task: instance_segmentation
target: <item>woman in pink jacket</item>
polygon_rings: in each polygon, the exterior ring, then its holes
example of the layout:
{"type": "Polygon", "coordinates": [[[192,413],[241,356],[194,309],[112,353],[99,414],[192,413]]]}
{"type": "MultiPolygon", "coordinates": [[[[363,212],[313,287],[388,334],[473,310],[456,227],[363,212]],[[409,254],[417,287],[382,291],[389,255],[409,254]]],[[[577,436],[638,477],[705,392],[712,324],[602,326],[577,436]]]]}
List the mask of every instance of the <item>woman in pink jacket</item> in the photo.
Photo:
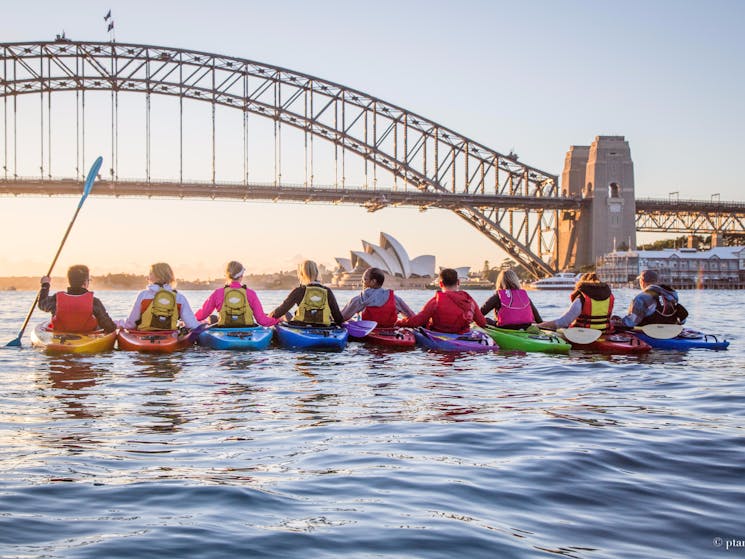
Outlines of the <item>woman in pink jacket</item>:
{"type": "Polygon", "coordinates": [[[214,291],[195,314],[197,320],[204,321],[208,318],[211,323],[217,323],[216,326],[229,328],[253,326],[257,324],[268,327],[276,324],[279,320],[266,315],[256,293],[241,282],[246,269],[238,261],[230,261],[226,268],[226,285],[214,291]],[[213,311],[217,311],[217,316],[210,316],[213,311]]]}

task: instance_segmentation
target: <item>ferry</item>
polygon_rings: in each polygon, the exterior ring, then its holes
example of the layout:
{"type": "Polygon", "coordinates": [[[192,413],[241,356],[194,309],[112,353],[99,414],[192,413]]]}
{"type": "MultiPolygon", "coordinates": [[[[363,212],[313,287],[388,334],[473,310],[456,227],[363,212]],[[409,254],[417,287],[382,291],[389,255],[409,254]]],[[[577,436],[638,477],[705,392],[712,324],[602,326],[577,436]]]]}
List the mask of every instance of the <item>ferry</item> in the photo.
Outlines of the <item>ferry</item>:
{"type": "Polygon", "coordinates": [[[562,272],[550,277],[541,279],[526,285],[526,289],[543,290],[570,290],[574,288],[581,275],[568,272],[562,272]]]}

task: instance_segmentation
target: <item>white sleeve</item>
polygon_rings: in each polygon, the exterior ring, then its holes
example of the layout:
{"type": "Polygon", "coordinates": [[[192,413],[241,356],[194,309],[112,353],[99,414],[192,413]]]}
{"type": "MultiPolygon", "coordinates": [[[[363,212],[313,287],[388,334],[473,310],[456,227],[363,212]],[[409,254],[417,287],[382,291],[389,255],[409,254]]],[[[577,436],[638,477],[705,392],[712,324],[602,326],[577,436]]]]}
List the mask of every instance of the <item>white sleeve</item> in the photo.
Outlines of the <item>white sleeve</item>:
{"type": "Polygon", "coordinates": [[[581,314],[582,306],[582,302],[580,297],[577,297],[569,308],[565,313],[565,314],[555,321],[557,328],[566,328],[570,326],[577,318],[581,314]]]}
{"type": "Polygon", "coordinates": [[[123,327],[129,329],[133,329],[137,326],[136,322],[141,318],[141,307],[142,301],[148,292],[147,290],[146,290],[139,293],[137,297],[130,313],[128,317],[124,322],[123,327]]]}

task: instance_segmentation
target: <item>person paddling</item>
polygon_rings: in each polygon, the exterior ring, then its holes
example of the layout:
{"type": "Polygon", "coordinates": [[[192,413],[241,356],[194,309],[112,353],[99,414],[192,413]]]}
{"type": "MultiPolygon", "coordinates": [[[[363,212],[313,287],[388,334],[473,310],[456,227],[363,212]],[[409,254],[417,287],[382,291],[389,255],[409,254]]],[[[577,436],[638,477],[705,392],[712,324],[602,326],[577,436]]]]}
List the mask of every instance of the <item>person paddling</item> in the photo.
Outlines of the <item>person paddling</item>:
{"type": "Polygon", "coordinates": [[[447,268],[441,270],[439,283],[441,290],[427,302],[419,313],[413,316],[398,320],[395,326],[404,326],[415,327],[424,326],[428,329],[440,332],[461,334],[469,331],[472,321],[482,327],[486,325],[486,321],[477,304],[467,292],[458,290],[460,285],[457,273],[454,269],[447,268]]]}
{"type": "Polygon", "coordinates": [[[88,288],[90,284],[90,277],[89,268],[84,265],[75,265],[68,268],[67,275],[69,285],[66,291],[49,295],[51,280],[49,276],[44,276],[40,279],[41,285],[38,302],[38,308],[43,311],[50,312],[53,316],[49,326],[54,331],[77,333],[86,333],[101,329],[106,333],[113,332],[117,327],[116,323],[111,319],[102,303],[88,288]]]}
{"type": "Polygon", "coordinates": [[[494,309],[496,320],[486,317],[488,324],[510,329],[525,329],[533,323],[543,322],[540,314],[521,285],[520,280],[514,270],[508,269],[500,271],[496,281],[496,293],[489,298],[480,309],[485,316],[494,309]]]}
{"type": "Polygon", "coordinates": [[[364,289],[360,295],[353,297],[341,311],[344,320],[348,320],[356,314],[361,312],[361,320],[377,321],[377,326],[383,328],[393,327],[400,313],[408,317],[414,316],[414,311],[392,290],[383,288],[385,277],[383,271],[375,267],[366,269],[362,277],[364,289]]]}
{"type": "Polygon", "coordinates": [[[638,277],[639,284],[642,291],[636,295],[630,305],[626,317],[613,317],[613,324],[619,328],[630,328],[652,324],[684,324],[689,312],[679,303],[678,294],[672,287],[660,283],[658,274],[655,270],[642,270],[638,277]]]}
{"type": "Polygon", "coordinates": [[[306,260],[299,264],[297,274],[301,285],[291,291],[283,302],[271,312],[270,316],[282,320],[285,314],[292,308],[297,305],[297,310],[290,323],[304,325],[319,325],[328,326],[334,323],[341,325],[344,321],[335,297],[332,291],[318,281],[319,272],[316,263],[310,260],[306,260]]]}
{"type": "Polygon", "coordinates": [[[245,271],[244,265],[237,261],[230,261],[226,267],[226,286],[217,289],[207,298],[202,306],[195,314],[196,319],[200,321],[207,319],[218,327],[225,327],[232,328],[254,326],[258,324],[262,326],[274,326],[278,320],[265,314],[261,303],[256,293],[242,282],[245,271]],[[217,316],[210,314],[217,310],[217,316]]]}
{"type": "Polygon", "coordinates": [[[536,325],[540,328],[553,329],[573,327],[597,329],[606,332],[611,329],[610,320],[614,303],[614,297],[608,284],[601,281],[595,272],[590,272],[582,275],[575,285],[575,289],[570,295],[571,305],[562,316],[554,320],[541,322],[536,325]]]}
{"type": "Polygon", "coordinates": [[[175,282],[175,276],[169,264],[165,263],[158,263],[151,265],[148,277],[150,283],[147,288],[138,294],[129,316],[122,326],[127,329],[150,330],[177,330],[179,319],[187,329],[196,328],[200,323],[196,318],[186,298],[174,289],[171,284],[175,282]]]}

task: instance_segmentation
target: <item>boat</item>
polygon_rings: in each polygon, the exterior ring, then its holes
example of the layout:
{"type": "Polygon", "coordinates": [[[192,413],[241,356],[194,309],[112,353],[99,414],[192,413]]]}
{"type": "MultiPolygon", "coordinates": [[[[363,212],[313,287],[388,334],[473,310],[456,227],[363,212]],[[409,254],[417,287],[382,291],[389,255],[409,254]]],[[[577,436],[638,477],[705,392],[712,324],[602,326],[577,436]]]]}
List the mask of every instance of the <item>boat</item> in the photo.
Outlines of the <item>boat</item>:
{"type": "Polygon", "coordinates": [[[195,328],[194,330],[183,332],[179,330],[160,330],[146,331],[123,329],[119,330],[117,338],[118,347],[120,350],[161,353],[169,353],[186,348],[194,344],[196,339],[203,329],[195,328]]]}
{"type": "Polygon", "coordinates": [[[541,279],[525,285],[525,289],[542,290],[570,290],[575,288],[577,282],[582,275],[568,272],[562,272],[550,277],[541,279]]]}
{"type": "Polygon", "coordinates": [[[690,329],[684,329],[678,336],[666,339],[661,339],[652,337],[642,332],[635,332],[635,335],[655,349],[664,349],[675,350],[702,349],[725,350],[729,347],[729,342],[721,335],[709,334],[690,329]]]}
{"type": "Polygon", "coordinates": [[[220,350],[263,350],[268,348],[272,340],[273,334],[273,329],[261,326],[255,326],[251,327],[237,327],[233,328],[213,327],[206,329],[200,333],[197,339],[197,343],[202,346],[220,350]]]}
{"type": "Polygon", "coordinates": [[[465,333],[459,334],[437,332],[421,327],[413,331],[418,345],[430,350],[450,352],[471,352],[476,351],[481,352],[485,351],[498,350],[499,346],[494,341],[491,337],[481,330],[471,330],[465,333]]]}
{"type": "Polygon", "coordinates": [[[639,338],[636,333],[622,332],[616,332],[602,335],[596,340],[590,343],[582,344],[569,341],[574,349],[604,353],[617,354],[643,353],[649,351],[653,348],[645,341],[639,338]]]}
{"type": "Polygon", "coordinates": [[[54,331],[49,328],[49,321],[44,321],[36,326],[30,335],[32,345],[43,349],[48,353],[96,353],[113,350],[117,337],[117,332],[105,333],[101,330],[88,333],[75,333],[54,331]]]}
{"type": "Polygon", "coordinates": [[[535,332],[503,328],[488,325],[482,329],[498,344],[500,350],[513,350],[527,352],[541,352],[555,354],[567,354],[571,348],[571,344],[559,336],[552,332],[539,331],[535,332]]]}
{"type": "Polygon", "coordinates": [[[337,326],[315,326],[284,323],[280,323],[275,326],[276,336],[281,346],[288,349],[303,349],[337,351],[341,351],[346,347],[348,338],[348,333],[347,329],[337,326]]]}
{"type": "Polygon", "coordinates": [[[408,328],[392,327],[387,328],[376,328],[361,340],[371,344],[392,348],[403,349],[413,348],[416,344],[416,338],[412,330],[408,328]]]}

